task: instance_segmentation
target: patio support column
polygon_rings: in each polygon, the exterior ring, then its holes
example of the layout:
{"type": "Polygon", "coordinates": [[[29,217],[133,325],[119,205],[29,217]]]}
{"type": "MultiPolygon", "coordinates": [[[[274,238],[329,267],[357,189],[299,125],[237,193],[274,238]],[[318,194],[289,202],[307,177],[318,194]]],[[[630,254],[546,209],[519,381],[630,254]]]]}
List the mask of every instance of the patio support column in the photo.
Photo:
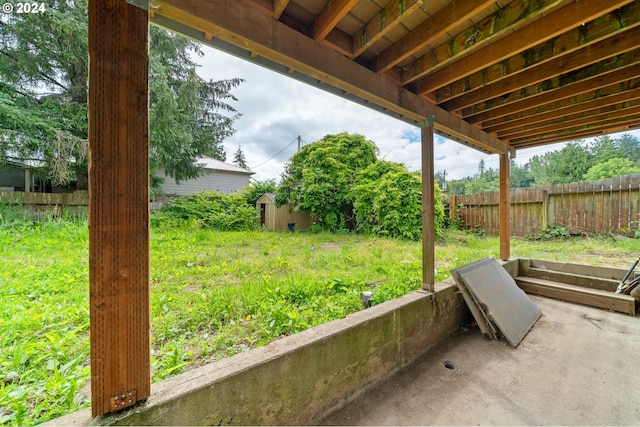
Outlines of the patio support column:
{"type": "Polygon", "coordinates": [[[500,259],[507,260],[510,258],[510,188],[510,166],[509,153],[500,154],[499,188],[500,192],[499,197],[499,223],[500,245],[500,259]]]}
{"type": "Polygon", "coordinates": [[[97,416],[130,406],[150,395],[150,319],[149,284],[149,172],[148,157],[149,141],[148,118],[148,12],[121,0],[90,0],[88,10],[89,42],[89,242],[90,322],[92,416],[97,416]]]}
{"type": "Polygon", "coordinates": [[[435,252],[434,247],[435,236],[434,213],[434,116],[428,113],[426,122],[422,123],[421,134],[422,181],[422,289],[434,292],[434,256],[435,252]]]}

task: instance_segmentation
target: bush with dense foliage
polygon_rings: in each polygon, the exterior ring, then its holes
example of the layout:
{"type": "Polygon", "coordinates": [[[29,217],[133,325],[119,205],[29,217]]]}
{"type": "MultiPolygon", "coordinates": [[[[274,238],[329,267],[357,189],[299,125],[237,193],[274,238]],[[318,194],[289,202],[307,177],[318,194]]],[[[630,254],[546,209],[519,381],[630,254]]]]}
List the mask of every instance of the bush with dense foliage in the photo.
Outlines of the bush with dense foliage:
{"type": "Polygon", "coordinates": [[[376,155],[377,149],[373,142],[366,140],[363,136],[342,133],[334,135],[326,135],[321,140],[305,146],[292,157],[285,167],[283,178],[276,195],[277,205],[289,204],[296,210],[316,216],[320,225],[329,230],[334,231],[345,229],[354,230],[356,226],[353,210],[354,196],[354,189],[358,172],[377,161],[376,155]]]}
{"type": "MultiPolygon", "coordinates": [[[[358,174],[358,184],[354,189],[355,195],[354,210],[359,231],[384,236],[414,240],[421,239],[422,219],[422,200],[421,177],[420,173],[407,171],[403,165],[385,161],[378,161],[358,174]]],[[[437,235],[442,233],[444,217],[444,208],[440,191],[436,186],[435,191],[435,227],[437,235]]]]}
{"type": "Polygon", "coordinates": [[[228,195],[213,191],[211,192],[202,192],[192,195],[179,197],[152,215],[152,221],[154,225],[160,226],[164,223],[194,223],[204,228],[211,228],[224,231],[239,230],[249,230],[257,228],[259,220],[255,207],[248,205],[245,198],[240,195],[228,195]]]}
{"type": "Polygon", "coordinates": [[[584,180],[599,180],[609,178],[640,172],[640,167],[634,164],[630,159],[624,158],[613,158],[601,163],[599,163],[591,167],[584,176],[584,180]]]}

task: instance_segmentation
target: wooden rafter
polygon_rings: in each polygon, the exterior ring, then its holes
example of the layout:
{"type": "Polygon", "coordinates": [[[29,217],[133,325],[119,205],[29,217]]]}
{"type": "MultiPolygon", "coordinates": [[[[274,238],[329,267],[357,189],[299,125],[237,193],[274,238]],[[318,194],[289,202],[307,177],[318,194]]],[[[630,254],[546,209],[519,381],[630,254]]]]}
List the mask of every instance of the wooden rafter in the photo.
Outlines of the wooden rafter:
{"type": "Polygon", "coordinates": [[[457,117],[435,106],[388,79],[365,68],[290,28],[284,24],[260,13],[240,2],[220,0],[211,0],[204,3],[197,0],[152,0],[157,15],[187,24],[200,32],[213,34],[217,38],[239,46],[271,60],[366,100],[388,110],[413,120],[418,123],[423,121],[428,113],[434,116],[436,129],[489,152],[502,153],[511,151],[507,145],[457,117]]]}
{"type": "Polygon", "coordinates": [[[535,124],[544,125],[560,115],[564,117],[573,114],[596,109],[635,100],[640,98],[640,87],[632,90],[620,89],[616,89],[620,86],[626,86],[626,84],[617,84],[612,87],[616,87],[615,94],[600,96],[600,90],[590,92],[588,97],[589,101],[583,102],[574,99],[578,97],[568,98],[568,105],[562,106],[558,106],[558,102],[547,104],[543,106],[527,110],[519,114],[517,118],[512,118],[485,128],[487,132],[499,135],[509,135],[510,131],[520,129],[535,124]]]}
{"type": "Polygon", "coordinates": [[[596,123],[618,120],[633,116],[640,114],[640,102],[636,100],[604,107],[575,114],[569,115],[563,118],[558,118],[545,124],[544,128],[535,125],[531,125],[511,132],[498,135],[503,139],[510,140],[532,136],[539,135],[542,129],[546,132],[550,132],[596,123]]]}
{"type": "Polygon", "coordinates": [[[430,72],[428,79],[421,80],[417,92],[421,95],[431,92],[479,71],[539,44],[550,40],[569,30],[580,26],[584,23],[599,18],[604,12],[609,14],[633,0],[584,0],[572,2],[559,10],[557,2],[547,2],[545,8],[535,13],[542,13],[547,15],[534,21],[503,38],[494,41],[473,52],[457,61],[447,63],[446,67],[442,67],[443,61],[435,65],[427,63],[415,70],[406,73],[403,77],[403,83],[408,83],[430,72]]]}
{"type": "Polygon", "coordinates": [[[274,7],[273,16],[276,20],[279,19],[289,2],[289,0],[274,0],[274,7]]]}
{"type": "Polygon", "coordinates": [[[399,24],[403,18],[420,9],[424,0],[393,0],[388,4],[373,18],[358,31],[353,37],[353,53],[349,56],[353,59],[361,54],[399,24]]]}
{"type": "Polygon", "coordinates": [[[614,119],[601,122],[593,123],[576,127],[566,128],[559,131],[551,131],[547,133],[539,134],[534,136],[522,138],[515,138],[509,142],[518,147],[525,146],[545,144],[570,140],[577,139],[588,136],[594,133],[605,134],[621,131],[629,127],[635,127],[640,126],[640,114],[636,114],[628,117],[614,119]]]}
{"type": "Polygon", "coordinates": [[[517,73],[504,78],[491,85],[485,86],[448,101],[441,105],[449,111],[462,109],[484,101],[517,91],[523,88],[558,76],[562,74],[571,72],[638,48],[638,40],[640,40],[640,27],[633,27],[627,31],[621,32],[615,35],[556,59],[554,67],[550,67],[545,61],[529,68],[527,73],[517,73]]]}
{"type": "Polygon", "coordinates": [[[310,34],[313,39],[317,41],[325,39],[330,32],[336,27],[338,23],[353,7],[359,0],[331,0],[320,13],[311,26],[310,34]]]}
{"type": "MultiPolygon", "coordinates": [[[[550,65],[552,61],[557,61],[570,54],[611,37],[617,33],[628,30],[640,24],[640,2],[635,2],[622,9],[607,14],[602,17],[569,30],[555,38],[514,55],[498,63],[485,68],[464,78],[439,89],[433,93],[433,97],[438,104],[466,94],[471,91],[517,74],[531,71],[532,66],[542,67],[546,64],[550,65]]],[[[564,67],[552,67],[558,69],[557,74],[568,72],[564,67]]]]}
{"type": "MultiPolygon", "coordinates": [[[[431,78],[430,74],[469,55],[470,55],[488,45],[495,43],[501,39],[512,35],[515,30],[539,19],[546,14],[566,4],[570,0],[542,0],[534,2],[513,1],[503,7],[493,14],[483,19],[454,36],[451,41],[438,45],[428,53],[403,70],[402,83],[406,85],[427,75],[431,78]]],[[[419,80],[416,92],[422,95],[425,91],[419,85],[429,83],[419,80]]]]}
{"type": "Polygon", "coordinates": [[[494,100],[478,110],[471,108],[464,111],[462,115],[469,123],[479,123],[492,120],[552,102],[558,99],[562,99],[635,78],[640,74],[640,50],[625,55],[621,55],[608,61],[592,66],[575,75],[564,79],[555,79],[546,85],[539,85],[523,90],[528,96],[522,96],[519,92],[499,100],[494,100]]]}
{"type": "Polygon", "coordinates": [[[377,72],[385,72],[408,57],[426,46],[438,37],[455,27],[480,11],[492,6],[495,2],[492,0],[463,0],[454,3],[450,3],[415,29],[406,35],[392,46],[381,53],[377,59],[376,63],[373,68],[377,72]]]}

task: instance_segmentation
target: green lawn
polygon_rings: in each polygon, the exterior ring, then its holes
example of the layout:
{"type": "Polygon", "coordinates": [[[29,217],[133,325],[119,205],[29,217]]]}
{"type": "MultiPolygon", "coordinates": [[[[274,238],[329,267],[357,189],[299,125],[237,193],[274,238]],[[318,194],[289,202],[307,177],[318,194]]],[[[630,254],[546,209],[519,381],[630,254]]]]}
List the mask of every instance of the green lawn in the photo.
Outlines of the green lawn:
{"type": "MultiPolygon", "coordinates": [[[[191,228],[154,228],[151,235],[152,364],[154,381],[183,372],[189,367],[225,357],[265,344],[271,340],[344,316],[361,308],[359,291],[372,290],[375,304],[420,288],[421,268],[421,243],[345,234],[274,233],[266,231],[224,232],[191,228]]],[[[86,222],[46,222],[35,224],[19,221],[12,223],[0,221],[0,425],[36,424],[89,405],[83,389],[89,377],[88,310],[88,235],[86,222]]],[[[548,242],[512,241],[512,255],[628,268],[636,254],[639,240],[616,240],[609,238],[584,238],[548,242]]],[[[437,281],[446,278],[450,269],[484,257],[498,257],[498,240],[453,232],[436,246],[437,281]]]]}

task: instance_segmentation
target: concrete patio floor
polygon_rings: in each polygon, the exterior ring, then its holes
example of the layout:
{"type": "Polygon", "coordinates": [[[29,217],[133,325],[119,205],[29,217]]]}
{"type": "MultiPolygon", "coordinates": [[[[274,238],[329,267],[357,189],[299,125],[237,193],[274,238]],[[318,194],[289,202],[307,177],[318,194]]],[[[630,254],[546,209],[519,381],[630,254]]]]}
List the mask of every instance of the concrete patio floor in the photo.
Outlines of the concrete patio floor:
{"type": "Polygon", "coordinates": [[[542,312],[542,316],[517,348],[513,348],[505,341],[488,341],[477,328],[455,334],[386,381],[360,395],[356,400],[323,420],[322,425],[640,425],[640,318],[608,311],[535,296],[530,297],[542,312]]]}

